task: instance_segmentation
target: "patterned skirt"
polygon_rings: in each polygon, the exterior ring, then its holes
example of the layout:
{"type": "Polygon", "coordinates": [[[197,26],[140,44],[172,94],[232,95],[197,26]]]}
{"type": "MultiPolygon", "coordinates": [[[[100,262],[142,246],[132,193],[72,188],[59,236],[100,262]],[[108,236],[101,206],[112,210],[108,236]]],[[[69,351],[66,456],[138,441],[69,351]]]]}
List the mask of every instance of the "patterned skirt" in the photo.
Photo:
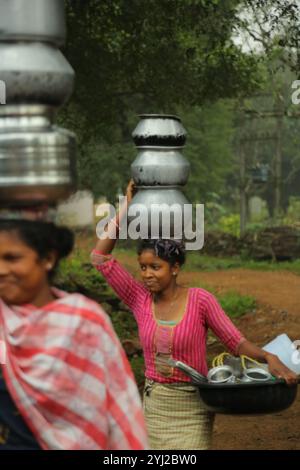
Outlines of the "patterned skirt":
{"type": "Polygon", "coordinates": [[[183,383],[165,384],[146,379],[143,404],[150,445],[151,450],[205,450],[209,449],[213,428],[214,414],[206,410],[200,397],[197,387],[192,385],[183,383]]]}

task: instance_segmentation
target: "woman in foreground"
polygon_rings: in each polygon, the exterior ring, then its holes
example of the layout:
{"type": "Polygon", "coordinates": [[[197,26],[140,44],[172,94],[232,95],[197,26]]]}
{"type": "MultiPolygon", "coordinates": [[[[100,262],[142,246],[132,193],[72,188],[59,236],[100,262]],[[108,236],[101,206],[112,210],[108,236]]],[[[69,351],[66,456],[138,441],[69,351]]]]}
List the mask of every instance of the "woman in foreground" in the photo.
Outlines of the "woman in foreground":
{"type": "Polygon", "coordinates": [[[147,442],[142,410],[136,385],[129,364],[113,329],[110,320],[101,307],[93,301],[80,294],[70,294],[52,287],[52,278],[60,260],[71,252],[73,245],[73,234],[67,229],[56,227],[53,223],[22,220],[0,220],[0,337],[2,354],[0,370],[0,450],[47,449],[79,450],[126,449],[146,449],[147,442]]]}

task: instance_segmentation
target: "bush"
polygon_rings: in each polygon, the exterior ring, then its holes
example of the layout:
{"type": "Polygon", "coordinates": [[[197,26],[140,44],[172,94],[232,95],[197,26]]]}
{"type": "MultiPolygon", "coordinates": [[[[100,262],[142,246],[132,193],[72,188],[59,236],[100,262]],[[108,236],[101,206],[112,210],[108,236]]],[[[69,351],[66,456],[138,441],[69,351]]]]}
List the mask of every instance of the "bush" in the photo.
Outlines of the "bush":
{"type": "Polygon", "coordinates": [[[224,232],[229,233],[237,237],[239,237],[240,233],[240,218],[239,214],[228,214],[230,215],[225,215],[220,218],[218,224],[218,226],[219,230],[224,232]]]}
{"type": "Polygon", "coordinates": [[[289,200],[289,204],[288,209],[286,215],[283,220],[284,225],[292,225],[296,224],[299,225],[300,217],[300,198],[298,197],[290,197],[289,200]]]}
{"type": "Polygon", "coordinates": [[[228,316],[232,318],[237,318],[249,312],[254,310],[256,307],[256,299],[250,296],[241,295],[234,291],[229,291],[219,297],[219,301],[222,307],[228,316]]]}
{"type": "Polygon", "coordinates": [[[69,259],[62,261],[58,271],[55,277],[54,284],[59,288],[68,292],[78,292],[98,302],[112,301],[115,296],[111,288],[107,286],[106,282],[98,271],[79,253],[77,254],[73,254],[69,259]]]}

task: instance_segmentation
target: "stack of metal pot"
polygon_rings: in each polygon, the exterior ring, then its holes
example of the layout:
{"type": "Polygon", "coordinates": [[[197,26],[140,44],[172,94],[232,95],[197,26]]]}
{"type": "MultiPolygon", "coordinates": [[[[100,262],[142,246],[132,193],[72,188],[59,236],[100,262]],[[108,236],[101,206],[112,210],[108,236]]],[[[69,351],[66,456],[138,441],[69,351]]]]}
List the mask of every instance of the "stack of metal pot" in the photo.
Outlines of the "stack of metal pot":
{"type": "Polygon", "coordinates": [[[179,117],[171,115],[149,114],[140,115],[141,120],[135,129],[132,135],[139,152],[131,167],[132,177],[138,190],[132,201],[129,209],[133,207],[142,207],[146,209],[148,216],[148,225],[150,230],[144,232],[145,238],[150,235],[154,238],[162,236],[168,237],[181,238],[182,226],[184,222],[183,213],[184,205],[189,203],[181,190],[188,180],[190,165],[181,152],[186,140],[186,132],[179,117]],[[163,225],[164,218],[170,220],[170,234],[164,233],[163,225]],[[182,221],[177,228],[176,221],[182,221]]]}
{"type": "Polygon", "coordinates": [[[54,126],[53,122],[56,109],[64,104],[72,93],[74,80],[74,71],[58,48],[64,44],[66,33],[64,4],[63,0],[0,0],[0,82],[5,85],[6,95],[6,105],[0,105],[0,202],[2,206],[37,202],[41,201],[55,205],[60,199],[68,196],[75,188],[75,162],[76,144],[74,134],[54,126]]]}

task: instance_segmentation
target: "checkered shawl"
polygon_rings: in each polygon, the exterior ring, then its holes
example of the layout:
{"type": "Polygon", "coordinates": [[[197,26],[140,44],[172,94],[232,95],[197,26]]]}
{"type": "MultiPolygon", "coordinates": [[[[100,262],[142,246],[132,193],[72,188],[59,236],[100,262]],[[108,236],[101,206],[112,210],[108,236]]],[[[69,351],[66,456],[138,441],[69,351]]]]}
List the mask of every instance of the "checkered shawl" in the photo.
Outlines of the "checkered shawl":
{"type": "Polygon", "coordinates": [[[0,300],[0,340],[4,341],[7,349],[6,362],[2,367],[4,376],[9,392],[21,414],[43,449],[85,450],[116,449],[145,449],[147,445],[146,435],[140,399],[128,361],[107,316],[98,304],[79,294],[69,294],[53,289],[59,298],[42,308],[38,308],[31,305],[9,307],[0,300]]]}

